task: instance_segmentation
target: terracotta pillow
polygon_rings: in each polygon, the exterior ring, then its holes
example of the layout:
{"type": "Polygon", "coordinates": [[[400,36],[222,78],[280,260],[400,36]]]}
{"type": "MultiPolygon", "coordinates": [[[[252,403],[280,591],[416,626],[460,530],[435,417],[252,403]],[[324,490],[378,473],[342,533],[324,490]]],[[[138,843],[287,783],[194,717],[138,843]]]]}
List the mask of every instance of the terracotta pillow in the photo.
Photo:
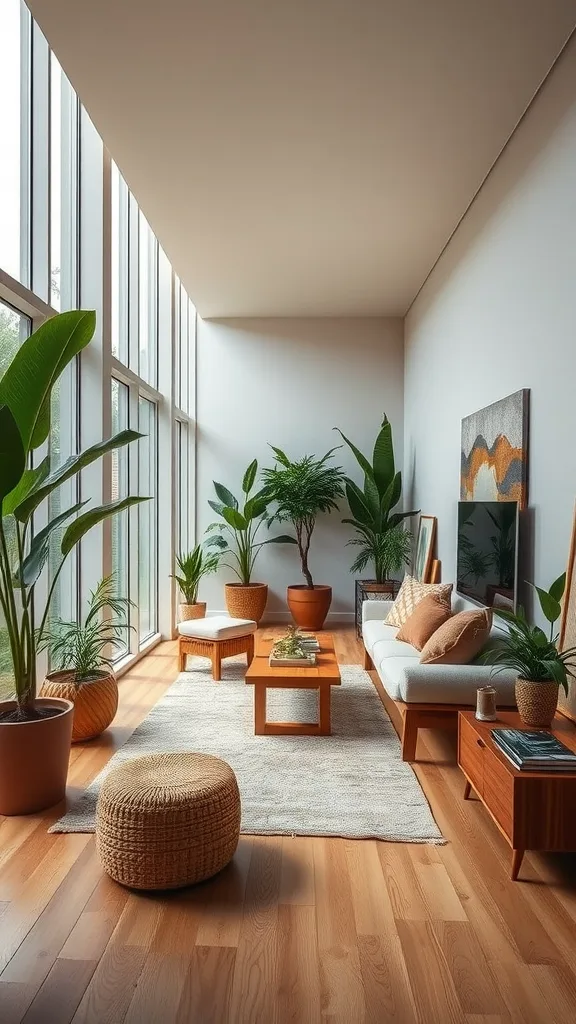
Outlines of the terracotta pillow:
{"type": "Polygon", "coordinates": [[[438,594],[431,594],[420,600],[415,609],[402,626],[397,634],[396,639],[410,644],[420,652],[429,639],[452,614],[450,604],[438,594]]]}
{"type": "Polygon", "coordinates": [[[476,657],[489,638],[492,622],[492,610],[487,608],[457,613],[442,624],[430,638],[422,650],[420,662],[424,664],[467,664],[476,657]]]}
{"type": "Polygon", "coordinates": [[[406,574],[403,581],[396,599],[385,620],[385,624],[400,627],[404,624],[415,609],[418,603],[425,597],[431,594],[438,594],[449,604],[454,584],[425,584],[406,574]]]}

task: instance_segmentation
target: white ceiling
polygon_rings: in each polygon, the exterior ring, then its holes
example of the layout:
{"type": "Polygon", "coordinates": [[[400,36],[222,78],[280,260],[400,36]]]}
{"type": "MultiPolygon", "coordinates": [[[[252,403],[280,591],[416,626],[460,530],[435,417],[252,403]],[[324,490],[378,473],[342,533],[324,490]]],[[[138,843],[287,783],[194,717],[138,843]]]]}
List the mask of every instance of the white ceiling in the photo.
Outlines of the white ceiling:
{"type": "Polygon", "coordinates": [[[576,21],[576,0],[97,0],[29,0],[29,4],[166,250],[202,316],[403,315],[560,50],[576,21]]]}

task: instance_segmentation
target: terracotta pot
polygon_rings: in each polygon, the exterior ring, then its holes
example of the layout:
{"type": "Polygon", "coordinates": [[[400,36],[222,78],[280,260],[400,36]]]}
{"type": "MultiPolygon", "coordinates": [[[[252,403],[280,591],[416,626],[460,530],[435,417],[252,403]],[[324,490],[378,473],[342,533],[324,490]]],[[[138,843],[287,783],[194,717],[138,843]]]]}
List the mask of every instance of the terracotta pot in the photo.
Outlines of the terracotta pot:
{"type": "Polygon", "coordinates": [[[75,683],[73,673],[68,670],[48,674],[40,692],[41,697],[57,697],[73,702],[74,708],[72,743],[93,739],[101,734],[113,721],[118,707],[118,687],[116,678],[113,672],[101,672],[98,678],[87,682],[75,683]]]}
{"type": "Polygon", "coordinates": [[[238,583],[225,584],[225,599],[229,615],[233,617],[248,619],[259,622],[264,613],[268,595],[268,585],[261,583],[242,584],[238,583]]]}
{"type": "Polygon", "coordinates": [[[322,630],[332,599],[332,588],[324,585],[319,585],[309,588],[305,585],[295,585],[287,587],[287,603],[296,625],[301,628],[313,630],[322,630]]]}
{"type": "Polygon", "coordinates": [[[524,679],[518,678],[515,685],[515,692],[518,709],[523,722],[528,726],[550,728],[557,709],[559,684],[553,681],[545,682],[536,682],[524,679]]]}
{"type": "MultiPolygon", "coordinates": [[[[73,721],[74,706],[70,701],[54,698],[39,698],[35,701],[38,706],[58,708],[60,713],[52,717],[28,722],[0,722],[0,814],[9,816],[38,813],[62,801],[65,796],[73,721]]],[[[16,709],[16,700],[0,701],[0,714],[16,709]]]]}
{"type": "Polygon", "coordinates": [[[197,602],[192,604],[182,603],[179,604],[179,621],[185,621],[202,618],[206,617],[206,602],[197,602]]]}

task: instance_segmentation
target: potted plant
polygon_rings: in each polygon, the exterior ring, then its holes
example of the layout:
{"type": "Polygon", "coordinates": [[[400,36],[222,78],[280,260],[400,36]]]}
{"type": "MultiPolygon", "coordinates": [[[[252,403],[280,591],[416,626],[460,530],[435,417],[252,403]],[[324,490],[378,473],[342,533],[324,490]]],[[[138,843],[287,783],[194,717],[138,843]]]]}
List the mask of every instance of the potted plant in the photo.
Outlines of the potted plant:
{"type": "Polygon", "coordinates": [[[96,444],[51,471],[49,454],[31,468],[31,454],[48,440],[50,429],[50,402],[53,387],[69,362],[90,343],[95,327],[94,311],[71,311],[54,316],[23,342],[0,380],[0,607],[4,620],[14,680],[15,699],[0,701],[0,814],[11,815],[41,811],[64,798],[73,721],[73,702],[53,697],[36,697],[36,646],[46,627],[51,598],[67,556],[92,527],[144,498],[128,497],[80,512],[86,502],[78,502],[47,521],[46,525],[32,534],[33,512],[45,508],[50,495],[100,457],[142,436],[133,430],[124,430],[108,440],[96,444]],[[48,584],[46,601],[36,600],[36,585],[46,565],[51,542],[58,529],[63,529],[58,541],[60,559],[48,584]]]}
{"type": "Polygon", "coordinates": [[[184,599],[179,606],[179,621],[183,621],[205,617],[206,611],[206,602],[198,602],[197,598],[200,581],[203,577],[217,571],[219,559],[215,553],[207,553],[199,544],[192,551],[175,556],[178,572],[171,577],[176,581],[184,599]]]}
{"type": "Polygon", "coordinates": [[[91,740],[101,734],[113,721],[118,707],[118,688],[111,655],[120,646],[124,634],[130,629],[128,609],[134,603],[116,594],[116,577],[112,574],[101,580],[90,595],[87,614],[83,622],[66,622],[59,619],[48,624],[38,645],[38,650],[48,649],[51,663],[57,668],[47,675],[40,692],[40,697],[58,697],[72,702],[74,706],[72,742],[91,740]]]}
{"type": "Polygon", "coordinates": [[[268,584],[252,581],[252,575],[256,559],[263,546],[272,543],[294,543],[293,538],[282,536],[269,538],[258,542],[257,536],[264,522],[270,500],[265,488],[250,496],[259,470],[257,460],[253,460],[247,468],[242,480],[243,505],[241,510],[238,499],[222,484],[213,482],[219,502],[209,500],[209,505],[224,521],[210,524],[206,531],[212,534],[207,543],[216,546],[222,554],[229,554],[231,561],[221,561],[238,577],[238,582],[225,584],[225,598],[228,611],[231,616],[260,622],[265,610],[268,593],[268,584]]]}
{"type": "Polygon", "coordinates": [[[496,614],[505,621],[506,627],[500,627],[502,634],[492,642],[483,657],[484,662],[498,666],[495,671],[510,669],[517,671],[518,677],[515,686],[517,706],[523,722],[529,726],[550,728],[557,708],[559,685],[568,693],[568,677],[576,667],[576,646],[561,652],[558,647],[559,637],[553,628],[561,613],[560,602],[565,589],[566,577],[565,572],[553,583],[548,591],[535,587],[543,615],[551,625],[549,637],[540,627],[529,625],[522,607],[516,613],[500,608],[495,609],[496,614]]]}
{"type": "Polygon", "coordinates": [[[275,467],[264,470],[265,484],[270,501],[276,503],[276,510],[269,518],[269,522],[290,522],[294,527],[305,584],[288,586],[287,591],[287,601],[292,615],[299,628],[321,630],[333,599],[331,586],[314,584],[309,565],[309,553],[311,540],[318,515],[336,509],[338,501],[343,495],[344,471],[339,467],[327,464],[337,449],[331,449],[320,460],[309,454],[292,462],[281,449],[271,446],[276,458],[275,467]]]}
{"type": "Polygon", "coordinates": [[[385,415],[375,442],[371,461],[337,428],[343,439],[353,453],[364,475],[364,484],[362,489],[348,476],[345,480],[345,490],[352,517],[342,520],[345,524],[353,526],[359,535],[348,544],[359,546],[360,550],[351,567],[351,572],[362,572],[371,563],[374,567],[374,580],[362,580],[363,585],[392,593],[393,584],[390,578],[392,573],[397,573],[410,562],[412,541],[411,534],[404,529],[402,522],[417,512],[393,512],[401,499],[402,487],[401,472],[395,470],[395,464],[391,424],[385,415]]]}

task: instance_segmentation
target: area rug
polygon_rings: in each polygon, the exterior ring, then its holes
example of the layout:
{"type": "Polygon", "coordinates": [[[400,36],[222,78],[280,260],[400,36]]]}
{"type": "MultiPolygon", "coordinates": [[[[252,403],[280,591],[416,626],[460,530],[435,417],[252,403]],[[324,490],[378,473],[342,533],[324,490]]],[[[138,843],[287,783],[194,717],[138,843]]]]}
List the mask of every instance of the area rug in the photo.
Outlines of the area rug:
{"type": "MultiPolygon", "coordinates": [[[[214,684],[204,659],[189,658],[186,669],[72,807],[49,831],[56,832],[94,832],[96,804],[100,785],[110,769],[133,757],[157,752],[189,750],[217,755],[229,763],[237,775],[242,805],[242,831],[249,834],[304,835],[374,838],[388,841],[438,844],[444,841],[411,766],[401,760],[400,742],[368,674],[359,665],[341,665],[342,684],[332,688],[332,736],[254,736],[253,688],[244,684],[245,658],[225,661],[222,681],[214,684]]],[[[316,691],[268,690],[268,720],[314,721],[317,713],[316,691]]]]}

